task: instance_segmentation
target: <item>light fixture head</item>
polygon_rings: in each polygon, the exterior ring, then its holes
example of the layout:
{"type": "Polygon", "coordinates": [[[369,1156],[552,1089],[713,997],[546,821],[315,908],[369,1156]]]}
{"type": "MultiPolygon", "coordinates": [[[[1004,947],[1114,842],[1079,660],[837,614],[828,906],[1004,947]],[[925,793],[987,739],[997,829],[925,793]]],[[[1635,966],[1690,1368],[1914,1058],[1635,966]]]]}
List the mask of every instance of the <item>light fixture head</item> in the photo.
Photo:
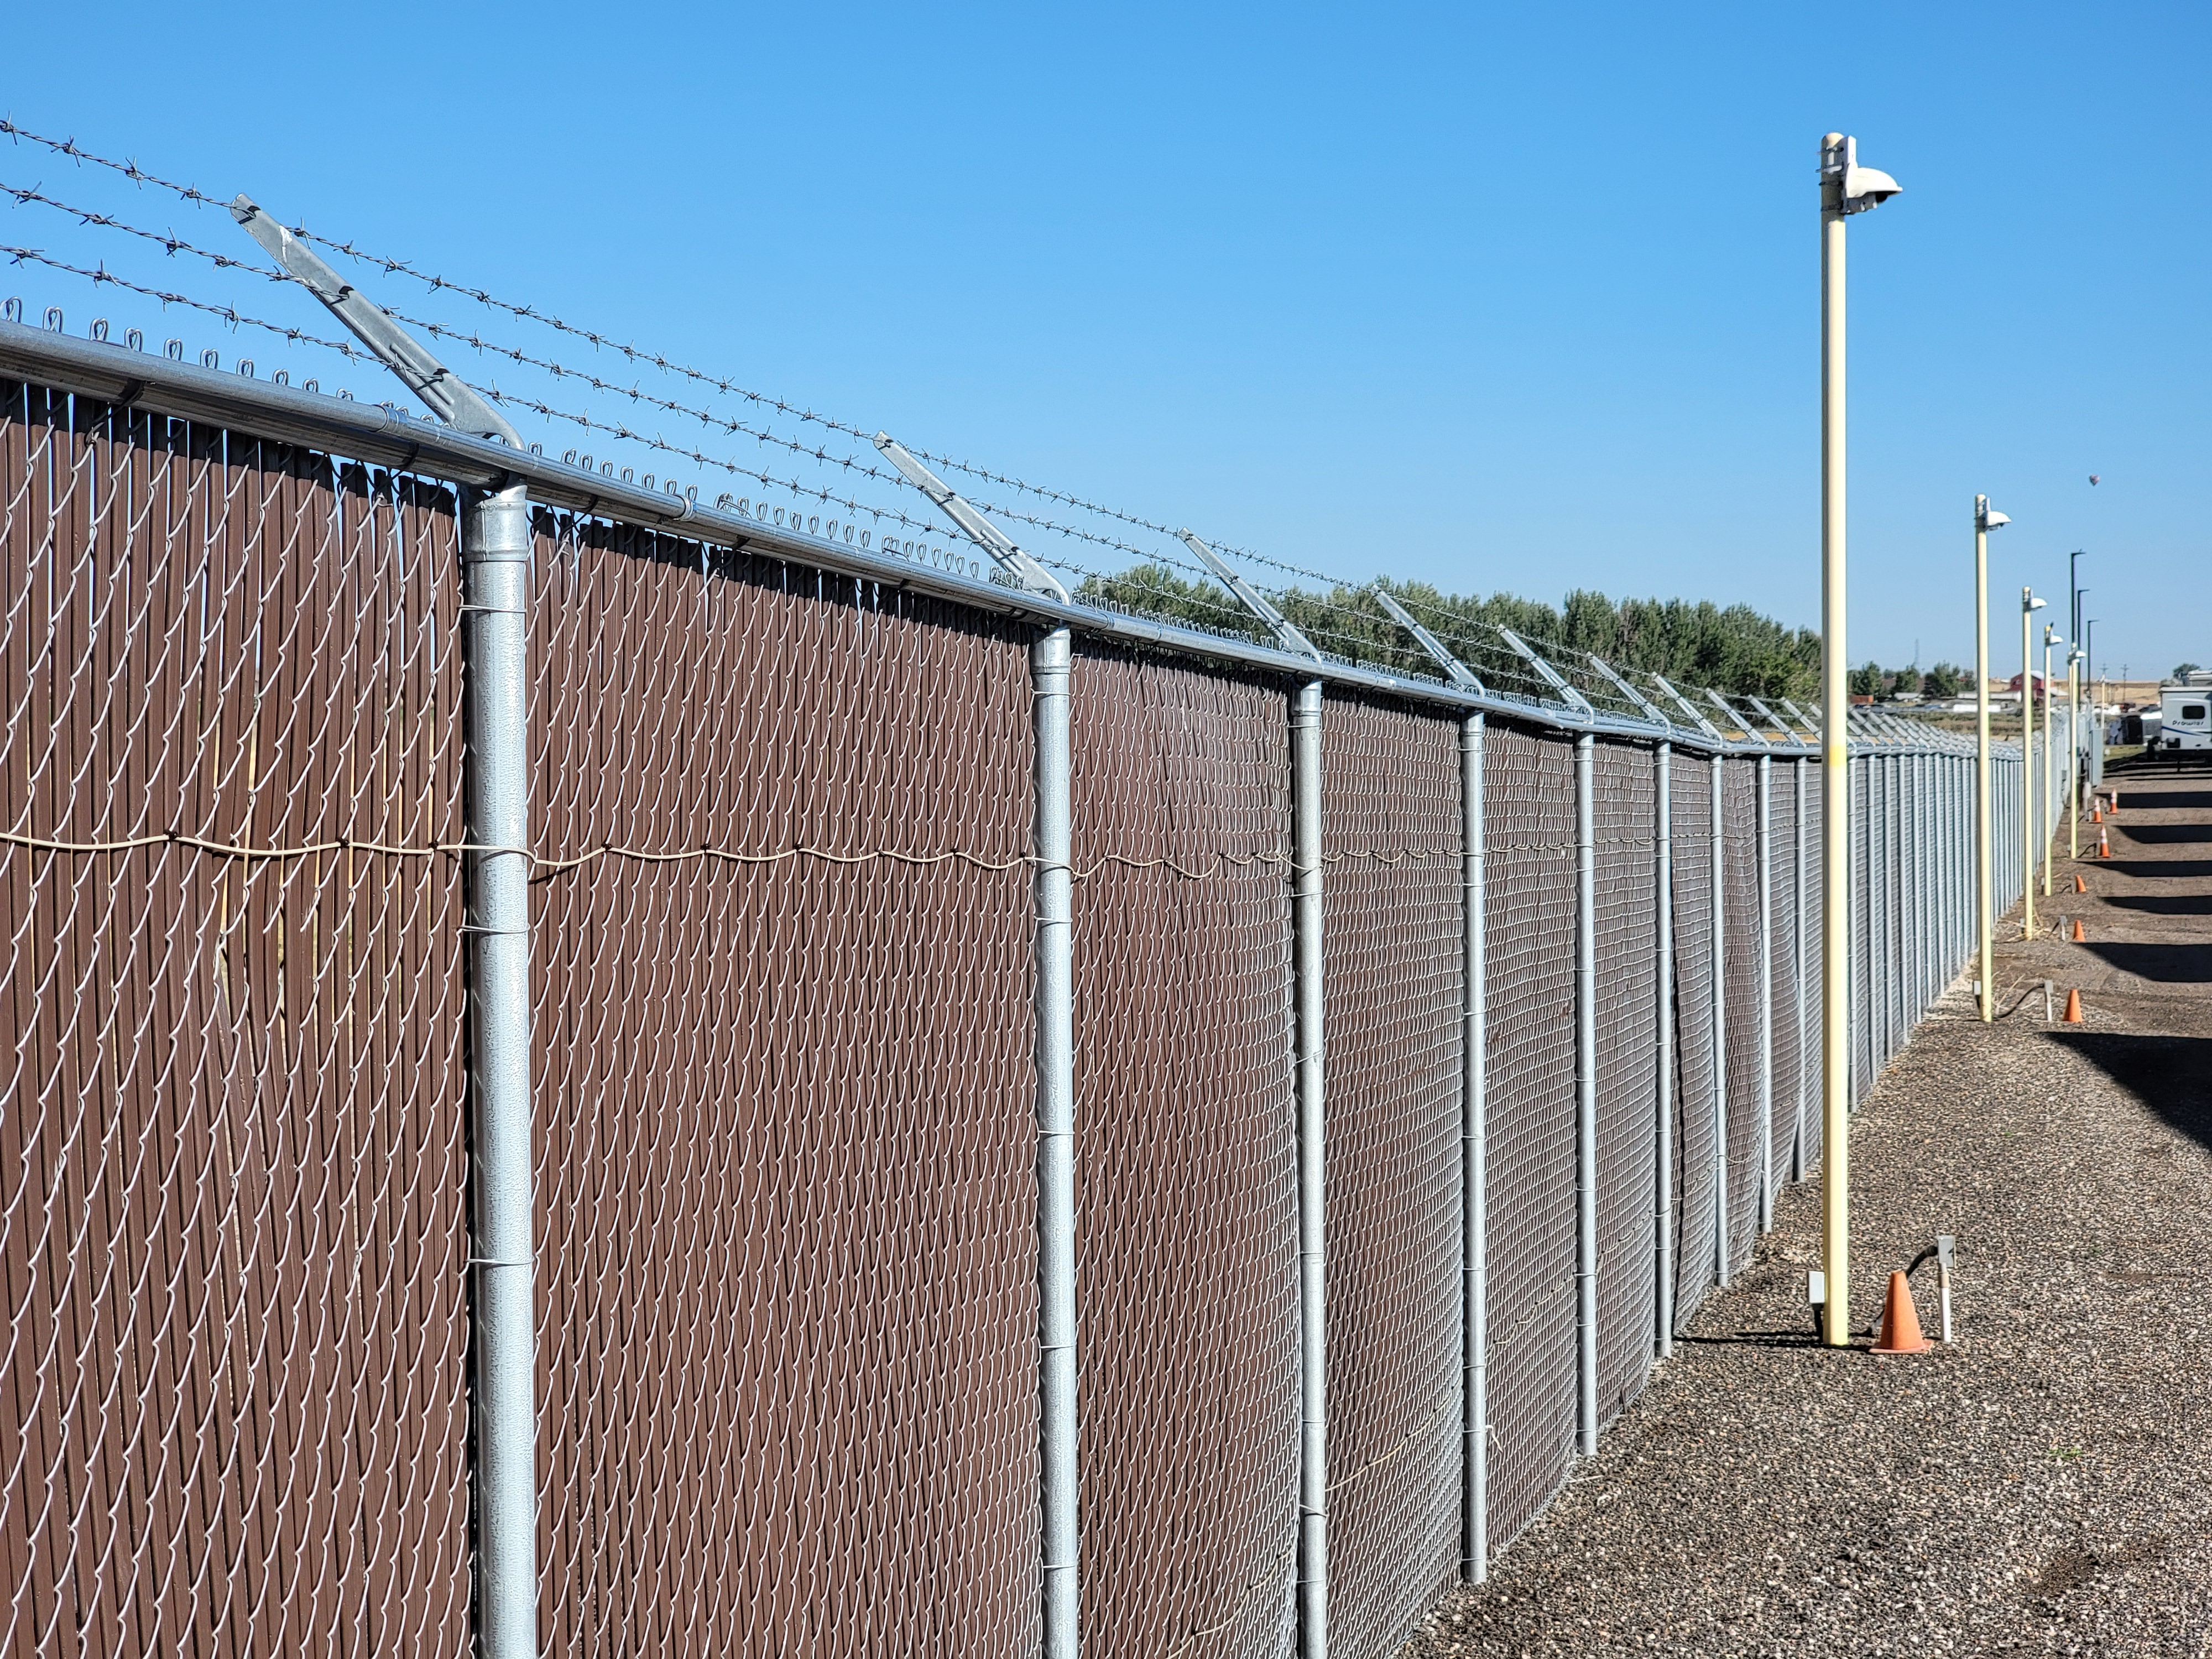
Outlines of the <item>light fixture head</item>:
{"type": "Polygon", "coordinates": [[[2046,608],[2048,601],[2041,598],[2029,597],[2024,600],[2024,610],[2031,611],[2046,608]]]}
{"type": "Polygon", "coordinates": [[[2008,516],[1989,507],[1986,496],[1977,496],[1976,526],[1984,532],[2002,527],[2010,522],[2008,516]]]}
{"type": "Polygon", "coordinates": [[[1832,181],[1838,185],[1839,210],[1847,216],[1869,210],[1901,191],[1901,186],[1887,173],[1857,165],[1854,137],[1831,134],[1822,144],[1820,173],[1823,182],[1832,181]]]}

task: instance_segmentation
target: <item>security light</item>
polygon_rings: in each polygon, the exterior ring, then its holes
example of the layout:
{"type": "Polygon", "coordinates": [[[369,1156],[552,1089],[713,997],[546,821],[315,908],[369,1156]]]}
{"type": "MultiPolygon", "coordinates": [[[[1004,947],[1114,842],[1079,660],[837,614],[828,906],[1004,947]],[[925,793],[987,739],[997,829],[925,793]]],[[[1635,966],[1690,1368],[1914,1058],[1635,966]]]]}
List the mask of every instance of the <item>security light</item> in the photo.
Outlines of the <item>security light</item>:
{"type": "Polygon", "coordinates": [[[1820,170],[1824,181],[1832,179],[1838,183],[1840,210],[1846,216],[1869,210],[1901,191],[1901,186],[1887,173],[1858,166],[1856,160],[1856,138],[1844,136],[1839,142],[1823,148],[1820,170]]]}

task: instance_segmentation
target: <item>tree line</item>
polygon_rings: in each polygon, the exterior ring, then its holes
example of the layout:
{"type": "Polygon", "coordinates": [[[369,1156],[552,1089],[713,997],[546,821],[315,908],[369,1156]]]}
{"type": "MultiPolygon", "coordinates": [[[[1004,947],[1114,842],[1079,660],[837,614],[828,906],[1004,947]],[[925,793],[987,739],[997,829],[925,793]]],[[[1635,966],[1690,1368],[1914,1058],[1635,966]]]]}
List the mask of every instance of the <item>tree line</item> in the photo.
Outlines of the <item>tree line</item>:
{"type": "MultiPolygon", "coordinates": [[[[1437,632],[1448,636],[1462,623],[1510,629],[1543,653],[1593,653],[1618,667],[1656,672],[1679,685],[1767,697],[1816,696],[1820,649],[1817,630],[1788,626],[1742,605],[1722,607],[1707,601],[1611,599],[1595,590],[1575,590],[1558,606],[1502,592],[1485,597],[1446,593],[1429,584],[1383,580],[1377,583],[1437,632]]],[[[1393,672],[1434,677],[1436,665],[1389,617],[1369,589],[1337,586],[1324,592],[1296,586],[1271,595],[1285,617],[1326,651],[1393,672]]],[[[1244,611],[1224,590],[1158,565],[1146,563],[1109,577],[1091,577],[1078,591],[1082,599],[1263,642],[1273,639],[1267,627],[1244,611]]]]}

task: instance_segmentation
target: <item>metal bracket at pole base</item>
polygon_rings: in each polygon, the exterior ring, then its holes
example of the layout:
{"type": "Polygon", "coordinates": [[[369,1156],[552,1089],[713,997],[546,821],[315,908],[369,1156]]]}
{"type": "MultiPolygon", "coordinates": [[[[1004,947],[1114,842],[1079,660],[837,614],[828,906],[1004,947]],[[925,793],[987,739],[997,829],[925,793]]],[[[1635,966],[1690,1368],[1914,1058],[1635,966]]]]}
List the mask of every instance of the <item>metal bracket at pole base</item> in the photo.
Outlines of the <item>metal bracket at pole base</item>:
{"type": "Polygon", "coordinates": [[[1197,558],[1255,617],[1272,629],[1282,649],[1318,659],[1321,653],[1304,633],[1285,619],[1271,602],[1254,589],[1205,542],[1186,528],[1176,532],[1197,558]]]}
{"type": "Polygon", "coordinates": [[[1066,602],[1070,596],[1059,579],[1012,540],[892,438],[879,430],[872,442],[910,483],[916,486],[1019,587],[1066,602]]]}
{"type": "Polygon", "coordinates": [[[349,283],[289,230],[242,193],[230,205],[231,215],[286,272],[328,307],[378,361],[388,368],[447,425],[471,435],[500,439],[518,450],[525,447],[518,431],[477,393],[414,339],[392,317],[349,283]]]}

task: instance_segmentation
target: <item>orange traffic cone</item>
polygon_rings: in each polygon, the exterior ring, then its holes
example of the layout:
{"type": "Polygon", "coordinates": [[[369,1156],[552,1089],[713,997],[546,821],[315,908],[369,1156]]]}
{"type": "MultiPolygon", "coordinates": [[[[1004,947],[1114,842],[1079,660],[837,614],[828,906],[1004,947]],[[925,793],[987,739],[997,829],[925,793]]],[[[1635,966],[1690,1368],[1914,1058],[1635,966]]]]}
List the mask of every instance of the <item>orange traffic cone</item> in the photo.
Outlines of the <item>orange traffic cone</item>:
{"type": "Polygon", "coordinates": [[[2107,832],[2100,828],[2100,832],[2098,857],[2104,860],[2109,860],[2111,855],[2107,832]]]}
{"type": "Polygon", "coordinates": [[[2092,824],[2101,824],[2103,821],[2103,812],[2100,802],[2097,806],[2093,809],[2092,824]]]}
{"type": "Polygon", "coordinates": [[[2078,872],[2075,878],[2075,891],[2078,894],[2086,894],[2087,890],[2085,879],[2078,872]]]}
{"type": "Polygon", "coordinates": [[[2082,1011],[2078,988],[2069,989],[2062,1023],[2076,1024],[2083,1023],[2082,1011]]]}
{"type": "Polygon", "coordinates": [[[1923,1335],[1905,1273],[1894,1270],[1890,1277],[1887,1304],[1880,1335],[1872,1351],[1876,1353],[1911,1354],[1928,1352],[1933,1345],[1923,1335]]]}
{"type": "Polygon", "coordinates": [[[2112,792],[2109,801],[2109,810],[2113,815],[2118,815],[2120,809],[2120,798],[2119,792],[2116,789],[2112,792]]]}
{"type": "Polygon", "coordinates": [[[2082,922],[2079,917],[2073,919],[2071,941],[2080,943],[2086,942],[2086,935],[2082,922]]]}

